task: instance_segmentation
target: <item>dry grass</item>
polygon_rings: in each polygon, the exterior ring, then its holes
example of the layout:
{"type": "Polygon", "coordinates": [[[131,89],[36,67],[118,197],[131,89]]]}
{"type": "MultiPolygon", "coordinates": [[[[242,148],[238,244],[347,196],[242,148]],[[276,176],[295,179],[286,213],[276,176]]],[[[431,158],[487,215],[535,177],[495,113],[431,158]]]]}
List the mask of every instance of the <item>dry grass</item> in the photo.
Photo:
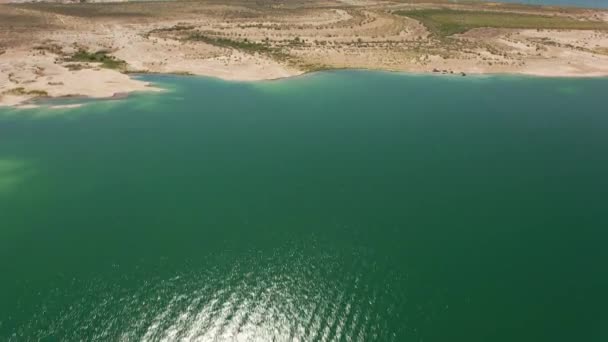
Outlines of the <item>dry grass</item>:
{"type": "Polygon", "coordinates": [[[465,32],[475,28],[499,28],[522,29],[553,29],[576,30],[608,30],[608,23],[599,21],[589,21],[577,20],[567,17],[524,14],[500,11],[470,11],[446,9],[425,9],[423,10],[401,11],[395,12],[397,14],[409,17],[420,21],[430,30],[437,35],[443,37],[465,32]]]}

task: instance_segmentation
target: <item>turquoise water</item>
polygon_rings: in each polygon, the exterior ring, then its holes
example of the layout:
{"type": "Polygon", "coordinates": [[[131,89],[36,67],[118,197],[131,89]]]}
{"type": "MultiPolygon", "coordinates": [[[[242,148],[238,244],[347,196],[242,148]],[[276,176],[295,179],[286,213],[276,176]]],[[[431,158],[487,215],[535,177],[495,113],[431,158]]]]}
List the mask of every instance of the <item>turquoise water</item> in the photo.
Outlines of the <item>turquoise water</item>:
{"type": "Polygon", "coordinates": [[[499,2],[518,3],[532,5],[549,5],[572,6],[578,7],[599,8],[608,8],[608,0],[498,0],[494,2],[499,2]]]}
{"type": "Polygon", "coordinates": [[[162,94],[139,94],[124,100],[94,102],[77,109],[0,110],[0,341],[156,341],[189,340],[290,341],[608,341],[608,247],[608,113],[605,108],[608,79],[551,79],[547,78],[422,76],[356,71],[342,71],[313,74],[288,80],[253,83],[232,83],[213,79],[164,76],[147,78],[169,90],[162,94]]]}

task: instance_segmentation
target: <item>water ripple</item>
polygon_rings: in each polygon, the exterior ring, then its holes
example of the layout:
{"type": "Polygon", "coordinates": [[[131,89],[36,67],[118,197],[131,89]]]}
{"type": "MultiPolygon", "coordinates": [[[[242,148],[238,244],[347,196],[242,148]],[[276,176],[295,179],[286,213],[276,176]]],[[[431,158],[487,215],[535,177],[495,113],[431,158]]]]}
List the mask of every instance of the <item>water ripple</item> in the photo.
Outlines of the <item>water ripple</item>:
{"type": "MultiPolygon", "coordinates": [[[[220,267],[206,268],[200,272],[186,272],[164,278],[149,279],[140,286],[130,290],[101,279],[96,280],[87,286],[87,293],[81,294],[81,299],[75,301],[55,319],[41,314],[20,331],[19,337],[32,337],[28,332],[36,331],[38,337],[51,336],[69,339],[86,336],[93,341],[113,340],[122,341],[365,341],[378,339],[386,327],[375,313],[379,310],[394,310],[394,304],[384,305],[393,301],[379,298],[388,293],[377,284],[366,281],[374,269],[360,262],[349,266],[338,261],[346,258],[328,253],[312,255],[293,247],[289,253],[274,253],[271,257],[247,256],[234,260],[226,270],[220,267]]],[[[55,299],[65,297],[66,293],[58,292],[55,299]]]]}

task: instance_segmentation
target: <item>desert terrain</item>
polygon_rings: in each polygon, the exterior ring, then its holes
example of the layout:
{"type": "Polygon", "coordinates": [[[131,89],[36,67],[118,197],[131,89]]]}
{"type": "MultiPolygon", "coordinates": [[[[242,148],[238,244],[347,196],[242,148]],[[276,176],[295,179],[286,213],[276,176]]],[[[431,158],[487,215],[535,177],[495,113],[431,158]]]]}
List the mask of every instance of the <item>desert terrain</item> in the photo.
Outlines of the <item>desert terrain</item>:
{"type": "Polygon", "coordinates": [[[608,75],[608,11],[586,9],[466,2],[456,4],[442,0],[381,1],[363,0],[321,1],[204,1],[197,1],[60,4],[56,3],[0,4],[0,106],[29,106],[32,99],[42,97],[82,96],[104,98],[135,91],[158,90],[145,82],[129,77],[135,73],[168,73],[211,76],[229,80],[250,81],[282,78],[325,69],[355,68],[455,75],[459,77],[475,74],[520,74],[542,76],[594,77],[608,75]]]}

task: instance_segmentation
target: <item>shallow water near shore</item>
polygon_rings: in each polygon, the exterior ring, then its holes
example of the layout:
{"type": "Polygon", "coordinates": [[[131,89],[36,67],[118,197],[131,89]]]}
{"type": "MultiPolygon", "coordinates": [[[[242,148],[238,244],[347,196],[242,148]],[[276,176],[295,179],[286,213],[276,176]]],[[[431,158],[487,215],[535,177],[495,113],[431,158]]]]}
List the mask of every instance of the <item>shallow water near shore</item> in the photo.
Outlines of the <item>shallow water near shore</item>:
{"type": "Polygon", "coordinates": [[[167,76],[142,77],[170,90],[162,93],[140,93],[118,101],[101,101],[70,109],[0,110],[0,340],[19,341],[159,341],[190,340],[288,341],[608,341],[608,273],[604,270],[608,255],[608,155],[607,79],[558,79],[523,77],[410,75],[361,71],[334,71],[275,81],[251,83],[228,82],[207,78],[167,76]]]}

